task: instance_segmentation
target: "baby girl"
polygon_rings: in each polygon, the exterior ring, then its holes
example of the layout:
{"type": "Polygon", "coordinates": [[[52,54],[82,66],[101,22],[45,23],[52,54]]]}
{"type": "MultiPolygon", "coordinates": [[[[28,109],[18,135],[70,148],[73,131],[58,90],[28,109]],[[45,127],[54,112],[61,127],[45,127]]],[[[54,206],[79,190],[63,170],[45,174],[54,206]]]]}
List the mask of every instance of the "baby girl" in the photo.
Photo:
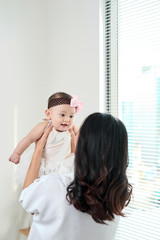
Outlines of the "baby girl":
{"type": "MultiPolygon", "coordinates": [[[[74,124],[74,118],[76,113],[82,109],[82,103],[78,101],[78,98],[63,92],[57,92],[49,97],[48,102],[48,107],[45,112],[46,117],[43,122],[42,122],[37,125],[31,130],[27,136],[26,136],[20,141],[12,154],[9,159],[12,163],[18,164],[20,160],[22,154],[30,145],[32,143],[39,139],[49,124],[53,124],[53,128],[51,132],[48,137],[45,147],[44,147],[41,161],[41,165],[39,173],[39,176],[47,174],[51,172],[69,172],[73,170],[73,154],[75,150],[76,144],[76,138],[77,140],[79,130],[74,124]]],[[[28,159],[29,162],[31,160],[31,156],[28,159]]]]}

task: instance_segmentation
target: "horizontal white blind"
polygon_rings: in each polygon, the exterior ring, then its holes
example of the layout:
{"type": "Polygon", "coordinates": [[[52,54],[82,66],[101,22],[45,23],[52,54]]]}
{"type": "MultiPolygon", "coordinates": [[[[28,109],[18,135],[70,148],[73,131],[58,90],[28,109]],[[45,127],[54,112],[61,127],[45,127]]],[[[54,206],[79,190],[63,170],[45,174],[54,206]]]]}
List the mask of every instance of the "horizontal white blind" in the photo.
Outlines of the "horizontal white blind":
{"type": "MultiPolygon", "coordinates": [[[[128,175],[129,181],[133,186],[133,196],[132,203],[123,211],[127,213],[125,218],[121,218],[116,237],[117,240],[160,240],[160,0],[114,0],[110,1],[111,10],[116,2],[117,10],[116,19],[117,17],[117,69],[114,70],[117,72],[118,92],[118,116],[125,124],[128,130],[129,142],[129,160],[128,175]]],[[[110,42],[115,41],[113,36],[110,42]]],[[[112,28],[109,29],[112,33],[112,28]]]]}

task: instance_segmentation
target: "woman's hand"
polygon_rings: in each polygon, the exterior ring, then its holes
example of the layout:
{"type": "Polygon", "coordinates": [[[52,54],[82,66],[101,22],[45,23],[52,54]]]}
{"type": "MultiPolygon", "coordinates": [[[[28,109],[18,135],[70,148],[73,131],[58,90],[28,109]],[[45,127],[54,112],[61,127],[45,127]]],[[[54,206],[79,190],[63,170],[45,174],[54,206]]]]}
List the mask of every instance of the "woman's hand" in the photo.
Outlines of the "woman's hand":
{"type": "Polygon", "coordinates": [[[42,151],[46,143],[48,136],[51,131],[53,127],[51,124],[45,129],[45,131],[42,135],[36,142],[35,151],[37,150],[42,151]]]}
{"type": "Polygon", "coordinates": [[[79,135],[79,132],[77,127],[75,132],[75,126],[72,127],[72,128],[68,130],[70,132],[71,136],[71,152],[74,153],[76,148],[77,143],[79,135]]]}
{"type": "Polygon", "coordinates": [[[45,131],[42,136],[41,136],[39,140],[37,140],[35,150],[33,154],[33,155],[28,171],[24,182],[23,189],[27,187],[34,182],[34,180],[38,178],[39,170],[41,162],[41,157],[44,145],[45,145],[47,138],[52,129],[52,128],[51,124],[45,131]]]}

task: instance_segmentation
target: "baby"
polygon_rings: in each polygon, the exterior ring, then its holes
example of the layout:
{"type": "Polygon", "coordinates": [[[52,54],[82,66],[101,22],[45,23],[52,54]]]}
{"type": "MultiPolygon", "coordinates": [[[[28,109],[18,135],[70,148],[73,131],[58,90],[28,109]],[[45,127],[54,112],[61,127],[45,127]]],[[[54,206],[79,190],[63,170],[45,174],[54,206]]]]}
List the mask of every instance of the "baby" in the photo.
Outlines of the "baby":
{"type": "Polygon", "coordinates": [[[76,145],[76,141],[78,134],[79,130],[74,124],[74,118],[76,113],[82,109],[82,103],[78,101],[78,98],[63,92],[57,92],[49,97],[48,102],[48,107],[45,113],[46,117],[43,122],[42,122],[37,125],[30,131],[28,135],[23,138],[18,144],[9,159],[12,163],[18,164],[21,156],[24,151],[34,142],[40,138],[49,124],[53,124],[53,129],[49,135],[45,146],[43,150],[41,162],[41,168],[40,166],[39,176],[47,174],[51,172],[70,172],[73,168],[73,154],[75,150],[76,145]]]}

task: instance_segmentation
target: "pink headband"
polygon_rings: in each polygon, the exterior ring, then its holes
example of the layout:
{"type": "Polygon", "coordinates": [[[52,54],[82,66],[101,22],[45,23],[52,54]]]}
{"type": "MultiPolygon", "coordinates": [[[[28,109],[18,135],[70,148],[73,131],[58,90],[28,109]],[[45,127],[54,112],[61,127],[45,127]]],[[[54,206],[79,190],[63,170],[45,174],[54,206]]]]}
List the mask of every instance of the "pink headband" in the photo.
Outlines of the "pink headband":
{"type": "Polygon", "coordinates": [[[82,110],[83,106],[83,103],[79,101],[78,100],[78,96],[73,95],[71,99],[65,98],[55,98],[51,100],[48,104],[48,109],[54,106],[66,104],[70,105],[71,107],[75,107],[76,109],[76,113],[82,110]]]}

